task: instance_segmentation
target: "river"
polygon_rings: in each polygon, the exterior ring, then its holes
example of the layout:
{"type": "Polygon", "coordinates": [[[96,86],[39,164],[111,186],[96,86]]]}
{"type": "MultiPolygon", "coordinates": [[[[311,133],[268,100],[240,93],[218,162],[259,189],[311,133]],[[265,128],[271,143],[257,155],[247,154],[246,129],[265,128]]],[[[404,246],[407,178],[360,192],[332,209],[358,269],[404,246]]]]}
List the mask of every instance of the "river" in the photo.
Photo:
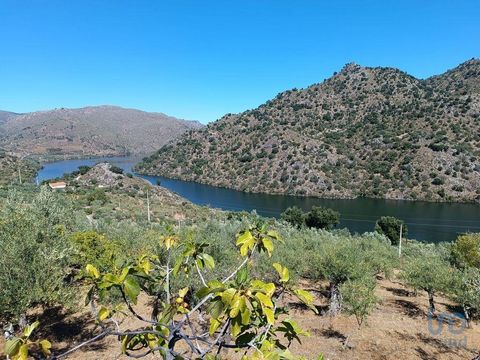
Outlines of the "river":
{"type": "MultiPolygon", "coordinates": [[[[480,205],[476,204],[452,203],[435,203],[419,201],[404,201],[360,198],[351,200],[325,199],[280,195],[254,194],[190,182],[154,176],[137,175],[149,180],[155,186],[159,180],[161,186],[177,193],[195,204],[236,211],[247,211],[256,210],[258,214],[271,217],[276,217],[288,207],[295,205],[305,210],[309,210],[314,205],[328,207],[339,211],[341,215],[340,228],[346,227],[352,232],[357,232],[361,233],[373,230],[375,222],[380,216],[390,215],[403,219],[408,226],[408,237],[419,240],[430,242],[453,241],[459,233],[470,232],[480,232],[480,205]]],[[[38,174],[38,181],[49,180],[78,169],[80,165],[92,166],[101,161],[107,161],[122,168],[127,172],[132,172],[132,167],[140,159],[117,157],[74,160],[65,160],[45,164],[38,174]]]]}

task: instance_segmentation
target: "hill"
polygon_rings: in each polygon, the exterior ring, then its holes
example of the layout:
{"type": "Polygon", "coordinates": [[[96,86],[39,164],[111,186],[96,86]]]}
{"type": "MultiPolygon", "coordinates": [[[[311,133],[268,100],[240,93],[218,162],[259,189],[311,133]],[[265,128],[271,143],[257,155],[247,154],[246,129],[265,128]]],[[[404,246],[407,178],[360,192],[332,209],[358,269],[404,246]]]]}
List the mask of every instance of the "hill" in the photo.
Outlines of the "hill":
{"type": "Polygon", "coordinates": [[[352,198],[361,196],[394,199],[420,199],[432,201],[471,201],[479,198],[480,178],[480,60],[473,59],[448,72],[425,80],[417,79],[395,68],[365,67],[349,63],[338,73],[323,82],[300,90],[294,89],[286,91],[256,109],[234,115],[229,114],[197,132],[186,133],[177,140],[165,146],[137,166],[139,172],[189,180],[246,191],[340,198],[352,198]]]}
{"type": "Polygon", "coordinates": [[[0,146],[15,153],[40,156],[48,158],[63,157],[107,156],[151,153],[160,147],[188,130],[198,128],[202,125],[198,122],[182,120],[159,113],[149,113],[143,111],[112,106],[97,106],[75,109],[59,109],[22,114],[0,113],[0,146]]]}
{"type": "Polygon", "coordinates": [[[107,219],[112,219],[116,221],[127,220],[145,224],[147,220],[147,191],[149,195],[151,223],[162,223],[166,221],[175,222],[179,220],[195,221],[202,221],[221,212],[211,209],[195,205],[178,195],[160,186],[154,186],[144,179],[125,173],[119,168],[107,163],[100,163],[92,167],[81,167],[78,172],[71,174],[63,178],[68,184],[66,193],[74,202],[77,208],[84,210],[93,220],[98,218],[107,219]]]}

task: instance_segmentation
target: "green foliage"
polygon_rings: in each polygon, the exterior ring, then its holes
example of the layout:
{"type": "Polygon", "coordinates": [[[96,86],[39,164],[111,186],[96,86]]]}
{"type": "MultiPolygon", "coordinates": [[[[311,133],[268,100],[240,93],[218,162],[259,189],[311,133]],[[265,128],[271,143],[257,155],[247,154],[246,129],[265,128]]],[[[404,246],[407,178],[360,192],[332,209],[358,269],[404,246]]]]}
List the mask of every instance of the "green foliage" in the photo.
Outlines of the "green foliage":
{"type": "Polygon", "coordinates": [[[458,236],[455,242],[451,246],[451,254],[454,262],[458,267],[463,268],[469,266],[473,267],[480,268],[480,233],[470,233],[458,236]]]}
{"type": "Polygon", "coordinates": [[[72,253],[72,249],[68,240],[69,234],[74,225],[69,214],[72,210],[59,195],[50,191],[45,186],[32,200],[24,200],[16,194],[11,194],[0,214],[0,242],[2,249],[0,259],[0,313],[8,317],[16,317],[23,313],[34,304],[67,304],[72,297],[74,289],[69,285],[66,279],[70,272],[69,266],[72,253]]]}
{"type": "Polygon", "coordinates": [[[432,315],[435,311],[434,298],[435,293],[451,293],[455,286],[455,275],[454,270],[450,265],[443,254],[437,250],[434,246],[424,246],[419,252],[407,258],[402,270],[400,277],[405,281],[407,285],[417,290],[423,290],[427,292],[429,296],[430,310],[429,310],[432,315]]]}
{"type": "Polygon", "coordinates": [[[322,229],[331,229],[339,223],[340,219],[340,215],[338,212],[328,208],[314,206],[306,215],[305,222],[308,227],[322,229]]]}
{"type": "Polygon", "coordinates": [[[375,280],[371,277],[366,276],[359,279],[346,281],[340,288],[340,292],[342,295],[342,299],[344,307],[344,311],[348,314],[355,316],[359,327],[374,308],[378,300],[375,294],[375,290],[376,284],[375,280]]]}
{"type": "MultiPolygon", "coordinates": [[[[198,243],[190,236],[187,242],[183,244],[180,237],[168,227],[165,235],[160,238],[160,244],[167,253],[166,259],[151,255],[144,255],[134,260],[128,260],[122,268],[115,269],[111,272],[102,272],[90,263],[85,267],[85,280],[90,286],[86,302],[95,304],[98,300],[106,299],[111,291],[115,290],[120,292],[132,316],[150,325],[145,329],[141,328],[133,332],[108,331],[120,338],[122,352],[128,355],[136,354],[143,349],[156,349],[163,358],[180,358],[175,349],[175,344],[182,339],[186,340],[192,353],[200,354],[200,358],[211,357],[228,342],[227,335],[234,341],[228,346],[240,349],[249,353],[248,358],[284,358],[295,359],[287,349],[293,339],[297,339],[301,335],[306,335],[292,319],[279,320],[280,311],[277,304],[282,294],[289,292],[315,311],[311,294],[291,284],[288,269],[276,262],[273,266],[277,274],[278,283],[269,282],[250,277],[250,268],[255,267],[255,257],[264,252],[270,257],[274,250],[274,243],[279,242],[279,235],[265,223],[257,221],[254,225],[248,226],[236,236],[236,244],[241,257],[245,259],[224,279],[205,280],[205,269],[214,270],[216,262],[212,256],[206,252],[210,246],[206,243],[198,243]],[[196,311],[210,315],[209,333],[212,343],[206,351],[191,341],[198,336],[190,324],[188,332],[184,328],[196,311]],[[191,310],[186,298],[191,289],[187,287],[173,291],[172,284],[183,274],[195,274],[191,269],[195,269],[203,285],[196,293],[197,303],[191,310]],[[136,313],[130,304],[136,304],[141,292],[156,297],[153,320],[146,320],[136,313]],[[281,339],[277,333],[289,340],[287,346],[281,345],[281,339]],[[176,248],[182,249],[179,253],[176,248]]],[[[108,321],[120,311],[118,307],[102,306],[97,313],[97,319],[105,328],[108,321]]],[[[88,238],[98,238],[97,234],[89,234],[88,238]]]]}
{"type": "Polygon", "coordinates": [[[404,221],[391,216],[383,216],[375,223],[375,231],[385,235],[391,241],[392,245],[398,245],[400,237],[400,229],[402,226],[402,237],[405,238],[408,233],[408,228],[404,221]]]}
{"type": "Polygon", "coordinates": [[[466,318],[469,323],[472,316],[479,313],[480,309],[480,269],[471,267],[464,267],[461,271],[457,271],[454,283],[453,297],[456,302],[462,306],[466,318]]]}
{"type": "Polygon", "coordinates": [[[72,258],[73,263],[82,267],[86,264],[92,264],[102,271],[110,270],[113,266],[116,257],[121,254],[121,251],[114,242],[106,238],[106,236],[94,231],[84,231],[82,232],[76,232],[71,235],[70,239],[74,249],[74,254],[72,258]]]}
{"type": "Polygon", "coordinates": [[[51,343],[46,339],[34,341],[31,340],[31,336],[32,334],[40,324],[37,320],[36,322],[26,326],[20,336],[14,336],[5,342],[5,354],[12,360],[27,360],[29,357],[29,351],[33,348],[38,349],[42,352],[43,356],[48,357],[51,353],[51,343]]]}
{"type": "Polygon", "coordinates": [[[281,213],[281,219],[298,228],[305,226],[305,215],[303,211],[299,208],[295,206],[287,208],[284,212],[281,213]]]}

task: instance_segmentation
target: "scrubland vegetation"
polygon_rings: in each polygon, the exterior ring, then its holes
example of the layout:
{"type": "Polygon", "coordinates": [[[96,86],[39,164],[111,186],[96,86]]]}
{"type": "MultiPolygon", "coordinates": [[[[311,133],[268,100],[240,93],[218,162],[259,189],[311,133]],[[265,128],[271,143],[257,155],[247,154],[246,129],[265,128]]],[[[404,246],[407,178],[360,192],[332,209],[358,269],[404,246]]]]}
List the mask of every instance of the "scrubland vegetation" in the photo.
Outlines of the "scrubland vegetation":
{"type": "MultiPolygon", "coordinates": [[[[83,298],[90,307],[97,325],[93,337],[118,336],[118,353],[139,357],[156,351],[162,358],[225,358],[236,348],[247,358],[297,359],[288,349],[295,340],[314,335],[302,330],[284,299],[293,296],[317,317],[351,316],[355,319],[360,333],[368,326],[369,316],[382,300],[376,293],[379,280],[386,278],[401,282],[420,296],[423,292],[428,295],[429,316],[436,316],[437,296],[448,297],[458,305],[470,325],[476,318],[480,309],[480,235],[464,234],[452,244],[426,244],[410,240],[403,243],[401,258],[398,253],[398,239],[391,240],[385,226],[378,226],[376,231],[358,236],[345,230],[326,230],[332,226],[316,226],[324,215],[331,220],[331,213],[313,209],[318,221],[291,224],[284,220],[264,219],[251,214],[213,212],[200,220],[174,221],[166,216],[150,223],[133,218],[113,219],[96,210],[100,202],[108,203],[111,196],[125,196],[108,190],[101,202],[97,197],[87,205],[78,193],[54,192],[45,187],[25,187],[3,191],[0,218],[0,313],[4,324],[15,323],[5,349],[14,359],[24,359],[27,353],[39,359],[60,355],[55,343],[48,340],[48,334],[31,314],[31,309],[58,306],[75,311],[83,307],[83,298]],[[324,293],[307,292],[305,284],[325,284],[324,293]],[[136,319],[135,328],[124,328],[121,323],[126,316],[136,319]],[[147,303],[147,315],[135,311],[137,302],[147,303]],[[93,213],[100,215],[93,220],[84,212],[93,207],[93,213]],[[320,298],[325,298],[329,305],[324,308],[317,305],[320,298]]],[[[384,218],[380,223],[395,227],[398,223],[384,218]]],[[[297,220],[310,217],[302,214],[297,220]]]]}
{"type": "Polygon", "coordinates": [[[480,142],[479,118],[480,60],[472,59],[445,73],[425,80],[415,78],[397,69],[364,67],[354,64],[348,64],[331,78],[303,89],[286,90],[257,108],[238,114],[228,114],[198,131],[187,132],[138,164],[137,170],[146,174],[167,176],[245,191],[339,198],[363,197],[436,201],[480,201],[480,195],[480,142]]]}

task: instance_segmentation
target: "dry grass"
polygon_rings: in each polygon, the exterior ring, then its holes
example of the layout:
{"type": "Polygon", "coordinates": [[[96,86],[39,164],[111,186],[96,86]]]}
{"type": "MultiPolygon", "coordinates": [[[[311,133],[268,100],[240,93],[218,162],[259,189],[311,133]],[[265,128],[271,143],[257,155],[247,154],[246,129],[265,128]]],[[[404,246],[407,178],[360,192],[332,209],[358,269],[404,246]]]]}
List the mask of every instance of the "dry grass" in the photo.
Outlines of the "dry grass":
{"type": "MultiPolygon", "coordinates": [[[[376,360],[401,359],[420,359],[424,360],[445,359],[473,359],[480,351],[480,324],[477,322],[460,334],[455,334],[448,331],[448,327],[444,325],[442,334],[437,335],[430,333],[428,326],[427,309],[428,303],[426,295],[421,292],[416,296],[398,282],[380,279],[377,288],[377,295],[381,301],[360,330],[354,317],[340,316],[332,318],[326,315],[316,315],[291,299],[285,300],[291,311],[291,317],[295,319],[303,329],[311,332],[311,337],[302,338],[302,344],[294,344],[291,349],[294,353],[314,358],[320,353],[324,354],[326,359],[372,359],[376,360]]],[[[56,351],[64,350],[73,346],[83,339],[88,339],[96,330],[88,310],[72,314],[66,314],[60,309],[51,309],[38,316],[42,322],[43,335],[54,342],[56,351]]],[[[67,358],[77,360],[118,359],[127,358],[119,354],[119,344],[115,338],[109,338],[78,351],[67,358]]],[[[327,308],[327,301],[323,284],[305,284],[317,297],[316,305],[321,312],[327,308]]],[[[439,313],[444,311],[455,312],[454,304],[441,297],[437,297],[437,309],[439,313]]],[[[142,298],[137,309],[140,313],[148,314],[148,299],[142,298]]],[[[139,325],[137,321],[129,319],[122,324],[122,328],[133,328],[139,325]]],[[[224,354],[224,358],[236,358],[235,354],[224,354]]],[[[436,328],[437,324],[434,319],[433,324],[436,328]]],[[[150,359],[159,357],[150,355],[150,359]]]]}

